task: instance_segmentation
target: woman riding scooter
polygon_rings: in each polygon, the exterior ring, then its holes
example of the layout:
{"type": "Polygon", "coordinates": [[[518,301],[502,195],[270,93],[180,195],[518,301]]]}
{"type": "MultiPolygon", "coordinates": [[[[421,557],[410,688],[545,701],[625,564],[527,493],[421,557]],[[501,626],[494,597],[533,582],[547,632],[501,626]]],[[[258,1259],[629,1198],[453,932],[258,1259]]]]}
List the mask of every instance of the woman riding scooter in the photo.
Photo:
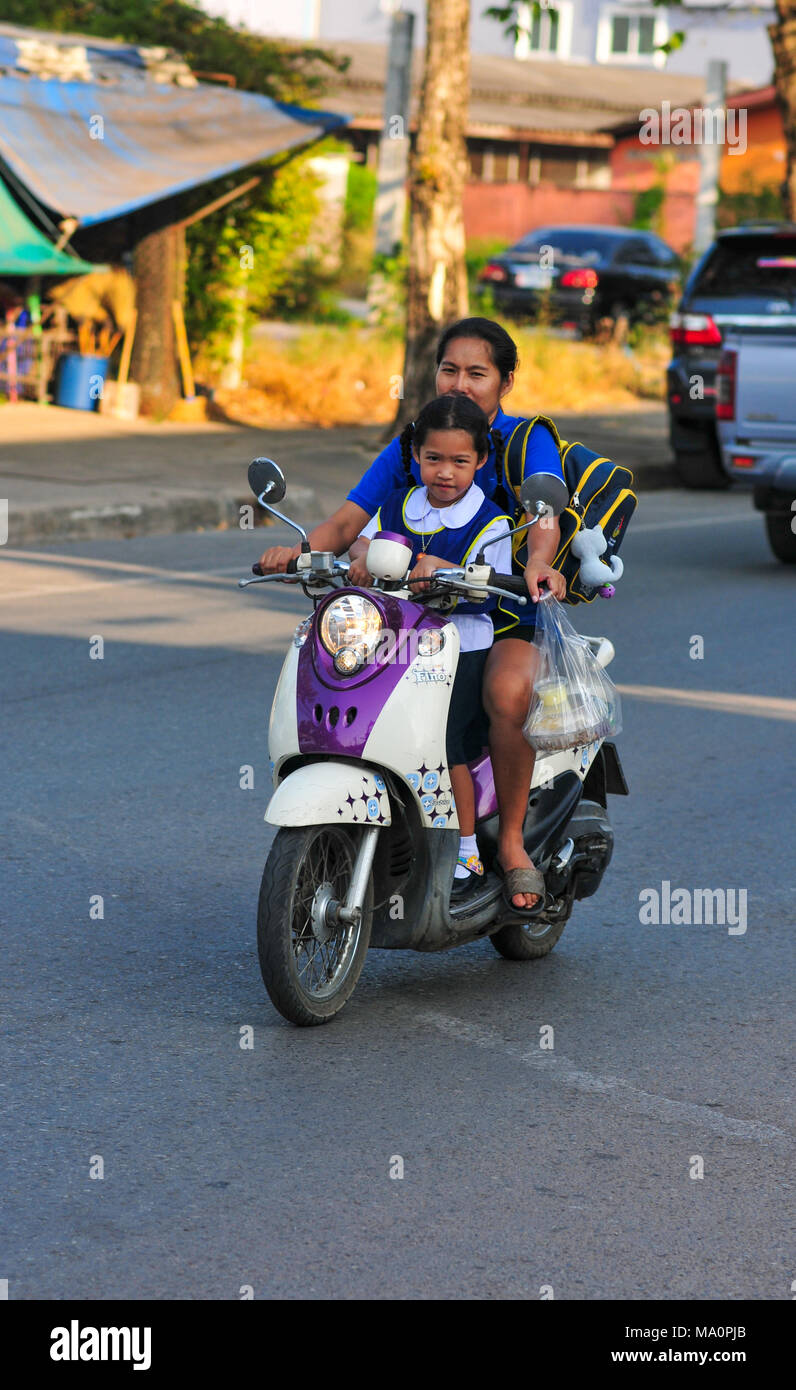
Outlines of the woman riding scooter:
{"type": "MultiPolygon", "coordinates": [[[[522,610],[504,601],[495,616],[495,639],[485,669],[483,699],[490,722],[490,748],[500,819],[498,862],[503,874],[505,900],[521,920],[540,901],[545,881],[530,861],[523,844],[523,828],[535,758],[522,733],[535,675],[533,638],[535,611],[532,603],[522,610]]],[[[492,448],[478,478],[485,495],[502,502],[502,463],[504,446],[523,418],[505,415],[500,404],[512,389],[517,362],[516,344],[499,324],[481,317],[459,320],[444,332],[437,347],[436,395],[456,392],[470,397],[483,409],[491,425],[492,448]]],[[[411,425],[377,457],[335,514],[308,535],[312,549],[344,554],[391,491],[421,480],[411,453],[411,425]]],[[[560,527],[556,521],[533,529],[526,554],[521,548],[519,555],[531,601],[538,601],[543,583],[560,599],[566,594],[565,580],[551,565],[559,547],[560,527]]],[[[563,477],[557,433],[551,420],[539,416],[530,434],[524,461],[524,477],[540,472],[563,477]]],[[[265,573],[282,572],[300,548],[272,547],[265,551],[259,563],[265,573]]],[[[364,562],[360,559],[353,564],[349,577],[354,584],[364,579],[364,562]]]]}

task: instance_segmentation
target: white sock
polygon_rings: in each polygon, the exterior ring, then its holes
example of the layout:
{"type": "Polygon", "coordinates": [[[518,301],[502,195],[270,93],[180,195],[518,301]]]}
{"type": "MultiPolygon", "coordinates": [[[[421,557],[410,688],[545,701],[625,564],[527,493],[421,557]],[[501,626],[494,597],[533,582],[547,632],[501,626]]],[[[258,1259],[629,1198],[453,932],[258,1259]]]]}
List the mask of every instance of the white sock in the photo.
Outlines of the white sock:
{"type": "MultiPolygon", "coordinates": [[[[460,840],[459,855],[466,859],[473,855],[478,856],[477,840],[475,835],[469,836],[461,836],[460,840]]],[[[455,871],[455,878],[459,879],[468,878],[469,872],[462,864],[457,864],[455,871]]]]}

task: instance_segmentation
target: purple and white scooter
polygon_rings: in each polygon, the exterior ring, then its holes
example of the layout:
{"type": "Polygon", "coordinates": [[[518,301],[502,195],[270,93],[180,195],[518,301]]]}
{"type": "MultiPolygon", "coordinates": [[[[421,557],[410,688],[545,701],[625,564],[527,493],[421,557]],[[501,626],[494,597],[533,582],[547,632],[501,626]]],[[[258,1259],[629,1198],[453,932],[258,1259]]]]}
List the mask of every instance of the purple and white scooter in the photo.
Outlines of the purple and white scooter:
{"type": "MultiPolygon", "coordinates": [[[[278,828],[264,869],[258,907],[258,951],[264,983],[274,1006],[292,1023],[305,1026],[326,1022],[342,1008],[359,979],[368,948],[439,951],[489,935],[498,953],[514,961],[543,958],[559,940],[575,900],[595,894],[611,857],[614,837],[606,808],[608,793],[628,793],[614,744],[602,742],[537,757],[524,828],[525,847],[545,878],[545,897],[524,922],[505,908],[500,880],[494,872],[498,823],[495,791],[488,751],[470,765],[475,785],[478,845],[486,870],[482,886],[457,906],[450,903],[460,833],[446,759],[446,716],[460,648],[457,628],[446,616],[459,596],[476,601],[494,593],[530,602],[522,575],[496,575],[482,555],[464,569],[436,571],[433,588],[418,596],[406,586],[412,551],[403,536],[378,533],[366,557],[375,585],[367,590],[347,585],[347,565],[328,552],[312,552],[304,530],[274,508],[286,494],[284,477],[272,460],[256,459],[249,468],[249,483],[261,506],[302,535],[302,552],[287,573],[240,580],[240,587],[269,582],[300,584],[315,609],[296,629],[274,696],[268,735],[275,789],[264,818],[278,828]]],[[[520,496],[532,525],[545,514],[559,514],[569,499],[559,477],[537,474],[520,496]]],[[[615,654],[608,639],[592,639],[601,666],[615,654]]]]}

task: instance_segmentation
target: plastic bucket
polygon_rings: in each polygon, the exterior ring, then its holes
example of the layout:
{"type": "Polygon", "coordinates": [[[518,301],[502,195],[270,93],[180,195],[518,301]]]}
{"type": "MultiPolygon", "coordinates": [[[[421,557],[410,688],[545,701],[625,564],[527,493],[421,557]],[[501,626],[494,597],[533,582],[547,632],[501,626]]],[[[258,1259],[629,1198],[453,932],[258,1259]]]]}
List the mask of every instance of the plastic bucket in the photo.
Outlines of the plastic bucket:
{"type": "Polygon", "coordinates": [[[97,410],[109,364],[109,358],[76,354],[66,354],[60,358],[55,399],[55,405],[69,408],[85,410],[97,410]]]}

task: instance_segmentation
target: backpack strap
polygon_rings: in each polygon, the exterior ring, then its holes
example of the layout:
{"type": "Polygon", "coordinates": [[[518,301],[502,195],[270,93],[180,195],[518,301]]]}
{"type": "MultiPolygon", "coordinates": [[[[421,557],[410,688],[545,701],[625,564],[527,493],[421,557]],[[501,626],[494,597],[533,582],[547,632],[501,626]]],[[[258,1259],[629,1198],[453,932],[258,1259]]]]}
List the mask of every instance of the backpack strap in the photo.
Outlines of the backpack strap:
{"type": "Polygon", "coordinates": [[[549,430],[560,453],[564,447],[555,424],[551,418],[541,413],[529,420],[522,420],[515,428],[506,443],[503,460],[503,486],[508,497],[514,499],[514,511],[522,510],[519,495],[524,476],[528,444],[532,431],[537,424],[542,424],[549,430]]]}

